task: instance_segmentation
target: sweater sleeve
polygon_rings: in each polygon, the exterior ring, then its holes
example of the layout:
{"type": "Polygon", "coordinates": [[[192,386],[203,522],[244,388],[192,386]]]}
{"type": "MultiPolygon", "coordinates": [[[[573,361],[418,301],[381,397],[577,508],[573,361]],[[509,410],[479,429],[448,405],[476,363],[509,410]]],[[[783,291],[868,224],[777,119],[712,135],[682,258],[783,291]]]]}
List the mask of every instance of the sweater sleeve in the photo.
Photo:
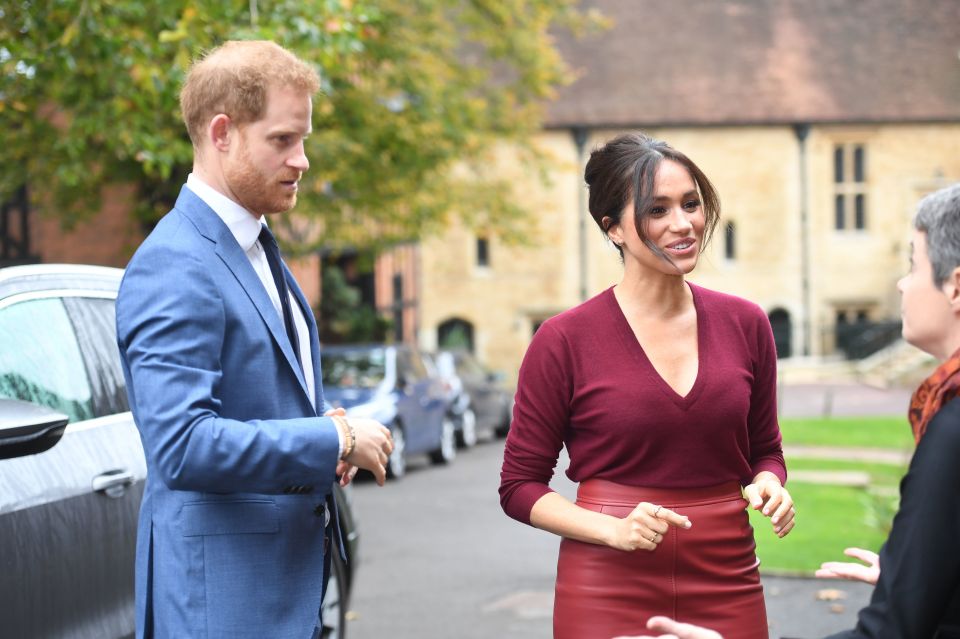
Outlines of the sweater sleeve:
{"type": "Polygon", "coordinates": [[[757,307],[756,345],[754,378],[752,387],[748,423],[750,446],[750,464],[753,477],[763,470],[774,473],[784,485],[787,479],[786,468],[782,450],[782,440],[777,415],[777,362],[776,349],[771,326],[763,311],[757,307]]]}
{"type": "Polygon", "coordinates": [[[900,504],[888,540],[880,551],[881,574],[869,605],[860,611],[856,629],[834,636],[848,638],[912,638],[944,636],[938,629],[951,615],[955,615],[960,579],[960,555],[956,551],[956,541],[960,536],[960,511],[956,506],[960,498],[960,410],[960,400],[953,400],[936,415],[919,445],[900,487],[900,504]]]}
{"type": "Polygon", "coordinates": [[[549,486],[564,439],[564,432],[569,420],[569,410],[572,391],[572,371],[570,356],[563,337],[549,320],[540,327],[527,350],[519,372],[513,419],[505,445],[499,493],[502,508],[509,516],[530,525],[530,512],[536,501],[552,490],[549,486]]]}

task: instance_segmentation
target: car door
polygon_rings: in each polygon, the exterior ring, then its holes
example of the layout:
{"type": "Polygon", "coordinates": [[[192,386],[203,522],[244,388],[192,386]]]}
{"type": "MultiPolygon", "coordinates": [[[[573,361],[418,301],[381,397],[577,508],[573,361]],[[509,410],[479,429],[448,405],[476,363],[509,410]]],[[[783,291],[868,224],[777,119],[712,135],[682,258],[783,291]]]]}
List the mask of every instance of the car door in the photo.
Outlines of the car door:
{"type": "Polygon", "coordinates": [[[114,336],[113,293],[76,294],[39,292],[11,297],[0,302],[0,395],[49,407],[69,416],[70,421],[61,440],[51,449],[40,454],[0,461],[0,597],[5,637],[60,636],[102,638],[131,636],[133,629],[133,578],[136,523],[146,470],[139,438],[127,407],[114,336]]]}
{"type": "Polygon", "coordinates": [[[440,447],[442,437],[443,421],[445,417],[447,405],[446,396],[442,381],[436,376],[431,374],[420,353],[412,349],[406,351],[409,358],[410,368],[423,414],[425,437],[424,450],[434,450],[440,447]]]}
{"type": "Polygon", "coordinates": [[[397,408],[404,428],[405,442],[407,451],[411,453],[418,453],[427,450],[429,439],[425,419],[423,390],[413,369],[409,351],[397,347],[394,352],[398,401],[397,408]]]}
{"type": "Polygon", "coordinates": [[[468,353],[460,352],[454,355],[455,366],[458,375],[462,381],[470,397],[478,422],[484,428],[499,426],[503,409],[497,387],[491,382],[488,372],[472,357],[468,353]]]}

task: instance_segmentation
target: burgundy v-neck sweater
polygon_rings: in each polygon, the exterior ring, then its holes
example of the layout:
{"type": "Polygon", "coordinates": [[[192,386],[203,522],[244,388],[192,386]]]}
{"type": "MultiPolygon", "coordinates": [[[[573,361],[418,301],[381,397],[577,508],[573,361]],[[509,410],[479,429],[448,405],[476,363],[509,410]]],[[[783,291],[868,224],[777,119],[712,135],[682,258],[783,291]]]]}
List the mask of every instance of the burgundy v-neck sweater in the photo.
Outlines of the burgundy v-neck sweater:
{"type": "Polygon", "coordinates": [[[567,474],[572,481],[600,478],[627,485],[666,488],[704,487],[735,480],[746,486],[759,471],[770,471],[786,482],[786,472],[777,417],[775,347],[769,321],[757,304],[690,284],[697,315],[699,362],[697,378],[688,395],[681,397],[659,375],[646,356],[618,304],[612,287],[582,304],[543,323],[530,344],[520,368],[513,423],[505,446],[500,489],[501,505],[508,515],[528,524],[532,504],[552,489],[548,487],[561,447],[567,446],[570,462],[567,474]]]}

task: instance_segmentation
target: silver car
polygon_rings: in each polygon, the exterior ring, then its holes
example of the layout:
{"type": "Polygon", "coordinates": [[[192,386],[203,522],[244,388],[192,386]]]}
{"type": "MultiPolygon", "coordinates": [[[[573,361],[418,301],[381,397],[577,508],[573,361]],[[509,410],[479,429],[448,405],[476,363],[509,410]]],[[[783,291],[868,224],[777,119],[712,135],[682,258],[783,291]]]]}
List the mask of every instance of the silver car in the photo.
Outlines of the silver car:
{"type": "MultiPolygon", "coordinates": [[[[134,636],[134,564],[137,520],[147,469],[138,432],[129,409],[116,341],[114,303],[122,274],[120,269],[70,265],[32,265],[0,269],[0,624],[2,637],[68,637],[104,639],[134,636]]],[[[352,572],[333,552],[334,564],[325,602],[325,637],[343,637],[352,572]]],[[[356,556],[357,536],[347,494],[336,490],[350,558],[356,556]]]]}

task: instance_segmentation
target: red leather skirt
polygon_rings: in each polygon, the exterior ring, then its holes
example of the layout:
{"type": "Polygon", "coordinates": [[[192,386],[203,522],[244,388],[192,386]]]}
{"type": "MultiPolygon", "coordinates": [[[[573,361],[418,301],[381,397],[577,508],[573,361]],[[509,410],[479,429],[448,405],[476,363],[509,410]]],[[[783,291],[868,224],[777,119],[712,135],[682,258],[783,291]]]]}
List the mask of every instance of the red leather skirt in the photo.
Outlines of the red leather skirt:
{"type": "Polygon", "coordinates": [[[715,629],[727,639],[767,639],[769,635],[752,529],[745,509],[747,505],[737,482],[696,489],[662,489],[629,487],[598,479],[581,482],[576,503],[584,508],[624,518],[642,501],[658,504],[690,517],[691,529],[670,528],[656,549],[628,552],[563,538],[560,546],[554,607],[554,639],[610,639],[619,635],[643,635],[649,616],[662,615],[715,629]]]}

